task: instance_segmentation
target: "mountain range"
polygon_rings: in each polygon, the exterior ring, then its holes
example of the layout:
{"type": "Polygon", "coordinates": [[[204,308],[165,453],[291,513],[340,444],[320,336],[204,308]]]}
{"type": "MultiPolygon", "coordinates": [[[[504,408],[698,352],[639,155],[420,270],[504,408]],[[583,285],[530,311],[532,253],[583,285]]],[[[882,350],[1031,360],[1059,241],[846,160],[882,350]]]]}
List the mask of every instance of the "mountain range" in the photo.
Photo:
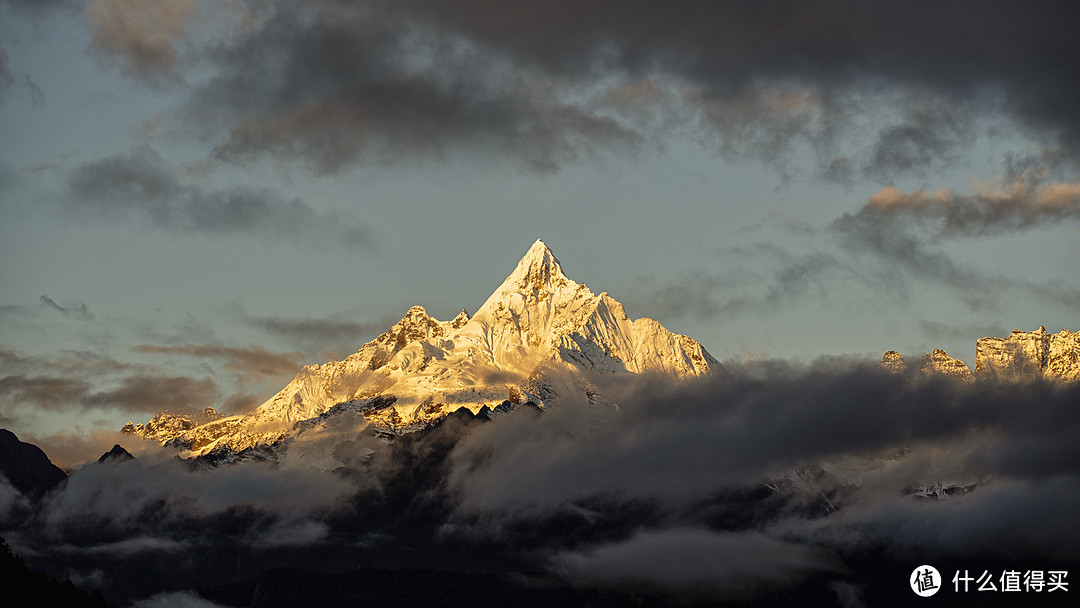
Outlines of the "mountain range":
{"type": "MultiPolygon", "coordinates": [[[[728,373],[694,338],[672,333],[652,318],[629,319],[622,304],[604,292],[598,294],[566,276],[559,261],[542,240],[536,240],[509,275],[471,317],[464,309],[450,321],[436,320],[421,306],[412,306],[396,324],[343,360],[305,366],[286,386],[250,413],[224,416],[209,407],[197,415],[161,411],[145,424],[128,423],[122,431],[178,448],[183,456],[277,460],[293,445],[296,458],[311,466],[333,469],[341,464],[332,444],[312,449],[319,441],[367,430],[386,439],[424,429],[463,407],[473,415],[494,416],[524,405],[544,410],[566,399],[582,399],[594,404],[613,406],[589,378],[593,375],[659,374],[676,379],[728,373]]],[[[1032,332],[1015,331],[1007,338],[983,337],[976,342],[976,370],[938,348],[922,357],[918,370],[924,375],[941,375],[965,382],[1046,379],[1058,382],[1080,381],[1080,334],[1065,330],[1052,335],[1042,327],[1032,332]]],[[[887,351],[880,366],[892,372],[907,372],[908,366],[899,352],[887,351]]]]}
{"type": "Polygon", "coordinates": [[[162,412],[145,424],[130,423],[122,430],[180,448],[189,456],[241,452],[283,446],[296,436],[343,424],[353,430],[365,428],[390,436],[421,430],[462,407],[477,415],[506,411],[526,403],[544,410],[566,398],[583,398],[592,403],[605,403],[605,397],[588,381],[587,374],[658,374],[678,378],[725,372],[720,364],[694,339],[671,332],[651,318],[630,319],[621,304],[606,293],[597,294],[566,276],[558,260],[542,240],[536,240],[512,272],[471,317],[463,310],[450,321],[438,321],[421,306],[412,306],[397,324],[341,361],[305,366],[289,384],[249,414],[220,416],[210,407],[200,417],[162,412]]]}
{"type": "Polygon", "coordinates": [[[120,445],[66,474],[41,450],[0,429],[0,537],[0,576],[18,582],[32,605],[61,584],[66,593],[81,588],[123,605],[203,605],[204,599],[233,606],[334,605],[442,605],[691,606],[736,601],[743,605],[907,605],[912,597],[898,592],[913,564],[934,563],[945,572],[974,565],[999,572],[1024,563],[1075,571],[1080,566],[1076,445],[1080,445],[1080,333],[1039,330],[977,340],[975,371],[937,348],[909,368],[900,353],[888,351],[880,363],[822,358],[809,364],[765,360],[722,366],[694,339],[671,333],[652,319],[630,319],[619,302],[569,279],[550,250],[538,240],[476,313],[440,322],[420,306],[344,360],[304,367],[283,389],[248,414],[225,416],[208,407],[195,414],[160,413],[144,424],[129,423],[125,431],[176,449],[134,444],[135,457],[120,445]]]}
{"type": "MultiPolygon", "coordinates": [[[[967,382],[973,382],[977,380],[1013,382],[1043,379],[1055,382],[1080,382],[1080,333],[1063,330],[1057,334],[1051,334],[1041,325],[1036,331],[1028,332],[1016,329],[1007,338],[985,337],[976,341],[976,366],[974,372],[962,361],[951,357],[943,350],[937,349],[922,356],[919,369],[924,375],[941,375],[967,382]]],[[[881,367],[892,372],[906,372],[908,367],[902,356],[897,351],[887,351],[882,358],[881,367]]]]}

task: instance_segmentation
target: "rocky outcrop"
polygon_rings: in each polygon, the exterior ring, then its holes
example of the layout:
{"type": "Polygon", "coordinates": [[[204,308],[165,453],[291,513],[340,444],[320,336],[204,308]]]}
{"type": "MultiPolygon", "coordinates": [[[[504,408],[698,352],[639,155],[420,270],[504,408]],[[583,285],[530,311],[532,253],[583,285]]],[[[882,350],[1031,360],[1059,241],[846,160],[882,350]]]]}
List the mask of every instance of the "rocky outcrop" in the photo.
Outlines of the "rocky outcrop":
{"type": "Polygon", "coordinates": [[[1044,372],[1044,377],[1067,382],[1080,382],[1080,332],[1071,332],[1063,329],[1060,333],[1051,335],[1049,351],[1044,372]]]}
{"type": "Polygon", "coordinates": [[[907,372],[908,367],[901,354],[896,351],[890,351],[885,352],[879,365],[879,366],[886,371],[897,374],[903,374],[907,372]]]}
{"type": "Polygon", "coordinates": [[[1080,380],[1080,334],[1064,330],[1058,334],[1051,334],[1041,325],[1036,331],[1026,332],[1016,329],[1006,338],[987,337],[978,339],[976,349],[976,375],[981,379],[1004,381],[1025,381],[1041,378],[1057,381],[1073,382],[1080,380]]]}
{"type": "Polygon", "coordinates": [[[1014,329],[1008,338],[985,337],[978,340],[976,347],[976,367],[975,372],[980,378],[1009,381],[1034,379],[1043,375],[1049,354],[1050,335],[1042,326],[1032,333],[1014,329]]]}
{"type": "MultiPolygon", "coordinates": [[[[965,382],[979,381],[1022,382],[1043,379],[1059,382],[1080,382],[1080,333],[1063,330],[1057,334],[1051,334],[1041,325],[1037,330],[1030,332],[1015,330],[1006,338],[986,337],[976,340],[976,364],[974,375],[963,362],[948,356],[943,350],[937,349],[923,356],[920,367],[921,373],[929,375],[941,375],[958,379],[965,382]]],[[[887,351],[879,364],[881,368],[894,373],[906,373],[907,366],[900,354],[895,351],[887,351]]]]}
{"type": "Polygon", "coordinates": [[[928,376],[939,375],[966,382],[974,382],[975,378],[971,371],[963,361],[949,357],[945,351],[940,349],[935,349],[923,356],[920,369],[923,374],[928,376]]]}
{"type": "Polygon", "coordinates": [[[144,438],[162,442],[166,441],[198,427],[222,418],[213,407],[206,407],[200,414],[165,412],[160,412],[145,424],[137,424],[130,421],[120,430],[124,433],[130,433],[144,438]]]}

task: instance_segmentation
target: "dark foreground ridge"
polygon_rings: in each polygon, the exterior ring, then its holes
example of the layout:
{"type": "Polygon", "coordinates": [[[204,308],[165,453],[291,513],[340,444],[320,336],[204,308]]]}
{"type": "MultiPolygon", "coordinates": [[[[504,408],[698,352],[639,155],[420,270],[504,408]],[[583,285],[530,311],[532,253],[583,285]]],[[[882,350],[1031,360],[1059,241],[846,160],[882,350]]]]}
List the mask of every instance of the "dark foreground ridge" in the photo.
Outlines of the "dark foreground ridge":
{"type": "Polygon", "coordinates": [[[39,498],[65,480],[67,476],[63,470],[53,464],[44,452],[35,445],[20,441],[16,435],[7,429],[0,429],[0,473],[17,489],[23,494],[32,498],[39,498]]]}
{"type": "Polygon", "coordinates": [[[14,554],[4,539],[0,537],[0,605],[13,607],[20,606],[109,608],[115,605],[106,601],[99,590],[88,594],[78,588],[68,580],[59,582],[43,574],[31,571],[22,559],[14,554]]]}

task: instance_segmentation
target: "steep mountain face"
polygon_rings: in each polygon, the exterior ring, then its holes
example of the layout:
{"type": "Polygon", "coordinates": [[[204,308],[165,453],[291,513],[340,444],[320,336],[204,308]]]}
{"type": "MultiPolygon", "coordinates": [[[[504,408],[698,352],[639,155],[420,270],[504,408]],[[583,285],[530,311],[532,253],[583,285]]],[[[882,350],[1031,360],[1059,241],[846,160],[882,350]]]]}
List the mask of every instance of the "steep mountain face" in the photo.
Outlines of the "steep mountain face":
{"type": "Polygon", "coordinates": [[[987,337],[977,340],[976,363],[976,374],[983,378],[1011,381],[1044,377],[1052,380],[1075,381],[1080,380],[1080,333],[1074,333],[1064,330],[1058,334],[1050,334],[1041,326],[1034,332],[1015,330],[1006,338],[987,337]]]}
{"type": "Polygon", "coordinates": [[[1051,335],[1049,352],[1044,373],[1045,377],[1071,382],[1080,381],[1080,332],[1070,332],[1063,329],[1060,333],[1051,335]]]}
{"type": "Polygon", "coordinates": [[[559,397],[546,380],[553,373],[567,373],[578,379],[574,385],[591,400],[597,399],[582,372],[629,374],[654,372],[687,378],[723,368],[696,340],[672,333],[650,318],[630,320],[621,304],[605,293],[595,294],[584,285],[569,279],[548,247],[538,239],[519,262],[514,270],[470,319],[464,310],[451,321],[438,321],[419,306],[412,307],[398,323],[342,361],[304,367],[288,385],[248,415],[220,418],[197,424],[159,416],[145,426],[129,425],[125,430],[185,448],[197,455],[222,447],[239,450],[278,443],[287,437],[326,424],[331,417],[362,417],[367,424],[394,434],[420,429],[458,409],[506,408],[529,401],[543,408],[559,397]]]}

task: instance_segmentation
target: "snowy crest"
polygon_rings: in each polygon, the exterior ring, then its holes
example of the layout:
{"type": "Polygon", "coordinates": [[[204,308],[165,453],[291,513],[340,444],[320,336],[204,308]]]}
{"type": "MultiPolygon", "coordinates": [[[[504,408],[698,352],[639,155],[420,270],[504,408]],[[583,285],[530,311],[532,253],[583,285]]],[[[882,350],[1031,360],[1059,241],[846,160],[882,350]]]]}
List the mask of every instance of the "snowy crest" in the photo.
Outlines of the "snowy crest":
{"type": "Polygon", "coordinates": [[[304,367],[288,385],[248,415],[220,418],[166,437],[154,436],[198,455],[220,448],[234,451],[278,444],[301,433],[349,417],[392,434],[418,430],[463,407],[473,411],[507,409],[528,401],[541,408],[551,405],[557,394],[544,384],[546,374],[558,371],[580,376],[577,387],[595,397],[581,373],[639,374],[652,371],[678,377],[702,375],[721,366],[696,340],[670,332],[652,318],[630,319],[621,304],[603,292],[598,295],[565,275],[559,261],[541,239],[536,241],[510,274],[470,319],[464,309],[452,321],[440,322],[415,305],[394,326],[341,361],[304,367]]]}

